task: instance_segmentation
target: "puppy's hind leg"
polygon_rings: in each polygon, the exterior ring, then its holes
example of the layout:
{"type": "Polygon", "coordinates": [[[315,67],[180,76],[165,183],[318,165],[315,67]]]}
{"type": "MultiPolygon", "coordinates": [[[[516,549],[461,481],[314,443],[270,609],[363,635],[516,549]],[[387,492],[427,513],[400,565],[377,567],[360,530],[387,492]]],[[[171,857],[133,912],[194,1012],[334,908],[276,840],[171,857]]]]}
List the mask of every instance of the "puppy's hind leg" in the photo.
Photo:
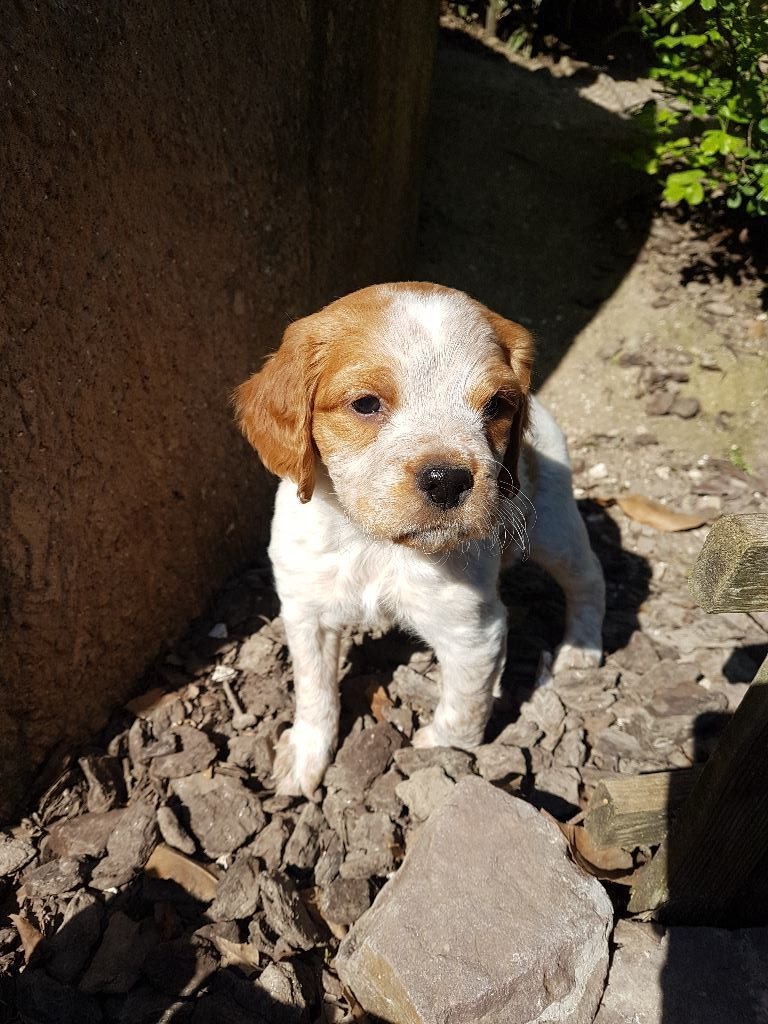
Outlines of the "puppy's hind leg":
{"type": "Polygon", "coordinates": [[[539,454],[536,505],[537,521],[531,533],[531,557],[552,576],[564,592],[566,603],[566,625],[564,638],[555,655],[552,671],[597,666],[602,660],[602,628],[605,612],[605,584],[601,566],[591,548],[587,532],[573,496],[571,475],[563,440],[561,452],[548,455],[539,454]]]}

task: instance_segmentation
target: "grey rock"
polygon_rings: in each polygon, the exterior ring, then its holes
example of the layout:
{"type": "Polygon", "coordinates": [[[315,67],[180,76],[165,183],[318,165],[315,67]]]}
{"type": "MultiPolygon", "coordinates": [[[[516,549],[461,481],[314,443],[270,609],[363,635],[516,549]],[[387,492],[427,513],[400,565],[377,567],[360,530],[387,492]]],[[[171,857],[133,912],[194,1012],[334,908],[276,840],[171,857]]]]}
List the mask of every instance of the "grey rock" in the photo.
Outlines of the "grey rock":
{"type": "MultiPolygon", "coordinates": [[[[269,1007],[279,1007],[278,1011],[280,1024],[301,1024],[308,1019],[307,1004],[296,968],[290,961],[268,964],[258,979],[257,986],[265,995],[265,1010],[269,1007]]],[[[271,1010],[268,1015],[270,1020],[275,1020],[275,1011],[271,1010]]]]}
{"type": "Polygon", "coordinates": [[[650,416],[664,416],[669,414],[672,408],[675,398],[675,393],[671,391],[660,390],[653,393],[645,406],[646,414],[650,416]]]}
{"type": "Polygon", "coordinates": [[[370,906],[370,888],[367,878],[338,878],[320,890],[318,903],[322,914],[325,919],[339,925],[352,925],[370,906]]]}
{"type": "Polygon", "coordinates": [[[144,802],[140,801],[128,808],[118,823],[107,842],[107,855],[95,868],[91,877],[91,886],[101,890],[120,886],[126,883],[144,866],[157,842],[157,831],[154,807],[144,802]]]}
{"type": "Polygon", "coordinates": [[[458,783],[449,799],[424,826],[397,875],[382,889],[370,910],[357,921],[340,947],[336,962],[338,974],[368,1012],[392,1021],[432,1024],[450,1019],[458,1024],[556,1021],[560,1024],[592,1024],[608,966],[608,938],[613,918],[612,906],[600,884],[570,862],[565,840],[557,828],[524,802],[510,797],[481,779],[467,778],[458,783]]]}
{"type": "Polygon", "coordinates": [[[325,783],[327,787],[362,796],[375,778],[384,772],[392,758],[394,752],[402,746],[403,736],[388,723],[379,723],[372,727],[348,736],[338,753],[335,761],[326,772],[325,783]]]}
{"type": "Polygon", "coordinates": [[[340,837],[335,833],[331,833],[328,842],[317,863],[314,874],[316,885],[325,886],[337,877],[344,858],[344,849],[340,837]]]}
{"type": "Polygon", "coordinates": [[[386,812],[391,818],[398,818],[402,812],[403,804],[396,792],[397,785],[404,780],[397,768],[393,767],[375,780],[367,792],[365,799],[366,806],[371,810],[378,810],[386,812]]]}
{"type": "Polygon", "coordinates": [[[551,684],[542,686],[535,690],[530,698],[521,705],[519,714],[522,718],[535,723],[547,734],[553,732],[559,728],[565,716],[565,709],[553,684],[551,684]]]}
{"type": "Polygon", "coordinates": [[[411,738],[414,730],[413,711],[404,705],[399,706],[385,706],[382,713],[385,720],[391,724],[407,738],[411,738]]]}
{"type": "Polygon", "coordinates": [[[212,763],[216,756],[216,747],[204,732],[189,725],[182,725],[163,735],[162,740],[164,744],[168,744],[172,747],[168,752],[153,754],[151,746],[145,753],[150,762],[150,774],[157,779],[176,779],[203,771],[212,763]]]}
{"type": "Polygon", "coordinates": [[[657,926],[630,921],[619,921],[614,936],[616,948],[607,985],[595,1024],[714,1024],[764,1024],[768,1019],[768,928],[757,928],[731,931],[702,927],[673,927],[665,930],[657,926]]]}
{"type": "MultiPolygon", "coordinates": [[[[194,1008],[191,1004],[178,1000],[172,1000],[166,995],[147,985],[139,985],[128,994],[121,1008],[118,1024],[188,1024],[194,1008]]],[[[227,1017],[228,1024],[235,1024],[227,1017]]]]}
{"type": "Polygon", "coordinates": [[[280,649],[264,631],[259,631],[246,639],[241,645],[234,666],[240,671],[252,673],[259,675],[267,675],[272,671],[278,662],[278,657],[280,649]]]}
{"type": "Polygon", "coordinates": [[[648,671],[658,664],[660,659],[655,647],[647,635],[637,629],[631,636],[626,646],[614,653],[611,657],[611,662],[623,669],[630,670],[637,673],[643,673],[648,671]]]}
{"type": "Polygon", "coordinates": [[[438,766],[454,781],[473,773],[474,755],[467,752],[450,747],[438,747],[426,748],[406,747],[394,753],[394,761],[399,771],[408,777],[421,769],[438,766]]]}
{"type": "Polygon", "coordinates": [[[583,729],[577,727],[566,730],[554,752],[556,763],[562,766],[578,768],[585,764],[587,757],[587,748],[585,742],[583,729]]]}
{"type": "Polygon", "coordinates": [[[440,695],[439,686],[434,679],[429,678],[410,666],[397,666],[393,676],[393,680],[388,689],[393,698],[398,699],[413,710],[423,715],[433,713],[440,695]]]}
{"type": "Polygon", "coordinates": [[[7,833],[0,833],[0,878],[10,876],[26,865],[35,856],[35,848],[31,842],[23,838],[13,836],[7,833]]]}
{"type": "Polygon", "coordinates": [[[543,808],[559,819],[566,820],[579,811],[580,775],[576,768],[564,766],[554,766],[538,773],[535,778],[535,791],[532,795],[532,800],[536,806],[543,808]]]}
{"type": "Polygon", "coordinates": [[[684,396],[680,394],[676,394],[675,399],[672,404],[672,412],[674,416],[678,416],[683,420],[689,420],[698,415],[701,408],[701,404],[698,399],[691,396],[684,396]]]}
{"type": "Polygon", "coordinates": [[[100,813],[87,813],[71,819],[59,821],[52,825],[45,843],[45,851],[57,857],[99,857],[105,852],[109,838],[126,813],[126,809],[122,808],[100,813]]]}
{"type": "Polygon", "coordinates": [[[272,775],[274,759],[274,745],[269,736],[263,735],[258,732],[245,732],[230,739],[228,743],[228,760],[249,772],[261,781],[268,781],[272,775]]]}
{"type": "Polygon", "coordinates": [[[88,784],[88,789],[86,798],[88,811],[94,813],[107,812],[124,799],[125,791],[121,762],[119,758],[107,755],[87,755],[80,758],[78,763],[88,784]]]}
{"type": "Polygon", "coordinates": [[[397,794],[406,805],[412,818],[417,822],[425,820],[450,797],[456,784],[438,764],[431,767],[417,770],[409,778],[396,787],[397,794]]]}
{"type": "Polygon", "coordinates": [[[253,915],[259,904],[260,888],[259,884],[260,868],[258,860],[246,851],[242,851],[235,859],[231,867],[222,877],[219,883],[216,897],[209,907],[208,916],[214,921],[231,921],[249,918],[253,915]]]}
{"type": "Polygon", "coordinates": [[[166,805],[162,805],[157,812],[157,821],[163,840],[169,845],[188,855],[193,855],[196,849],[195,842],[181,825],[172,809],[166,805]]]}
{"type": "Polygon", "coordinates": [[[23,875],[23,891],[26,897],[34,899],[61,895],[79,888],[84,878],[85,873],[83,864],[75,858],[65,857],[28,870],[23,875]]]}
{"type": "Polygon", "coordinates": [[[524,718],[520,718],[506,726],[494,741],[495,745],[507,745],[524,749],[528,749],[534,746],[542,736],[542,732],[536,723],[524,718]]]}
{"type": "Polygon", "coordinates": [[[352,820],[348,830],[348,853],[340,868],[341,878],[368,878],[374,875],[385,875],[395,869],[395,825],[386,812],[378,811],[364,813],[352,820]]]}
{"type": "Polygon", "coordinates": [[[298,894],[292,882],[285,876],[277,872],[263,872],[260,877],[260,885],[263,909],[269,927],[293,949],[310,950],[318,941],[318,932],[298,894]]]}
{"type": "Polygon", "coordinates": [[[295,827],[285,847],[284,858],[284,864],[303,870],[313,867],[316,862],[320,852],[322,834],[328,829],[322,810],[317,804],[310,802],[305,805],[300,814],[295,827]]]}
{"type": "Polygon", "coordinates": [[[261,830],[248,848],[253,855],[261,859],[268,870],[276,870],[282,862],[284,849],[289,837],[289,827],[284,817],[280,815],[275,815],[266,827],[261,830]]]}
{"type": "Polygon", "coordinates": [[[207,855],[214,860],[223,855],[232,853],[265,825],[266,821],[260,802],[256,794],[247,789],[239,779],[225,775],[214,775],[211,779],[202,773],[171,781],[171,789],[188,810],[191,830],[207,855]]]}
{"type": "Polygon", "coordinates": [[[474,752],[477,768],[481,776],[491,782],[505,782],[516,777],[524,776],[527,771],[527,762],[523,750],[515,746],[504,744],[497,742],[480,746],[474,752]]]}

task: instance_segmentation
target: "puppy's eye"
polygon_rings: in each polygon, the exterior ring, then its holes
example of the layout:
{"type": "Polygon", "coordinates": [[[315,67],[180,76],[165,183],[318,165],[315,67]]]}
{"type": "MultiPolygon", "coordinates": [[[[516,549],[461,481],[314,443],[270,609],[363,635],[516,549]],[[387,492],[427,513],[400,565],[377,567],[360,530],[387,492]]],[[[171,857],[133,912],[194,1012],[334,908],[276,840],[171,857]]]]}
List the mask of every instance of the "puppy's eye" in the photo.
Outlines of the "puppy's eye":
{"type": "Polygon", "coordinates": [[[376,395],[366,395],[351,402],[352,409],[363,415],[371,415],[381,411],[381,401],[376,395]]]}
{"type": "Polygon", "coordinates": [[[483,418],[489,420],[496,418],[500,412],[501,404],[500,396],[496,394],[486,403],[483,409],[483,418]]]}

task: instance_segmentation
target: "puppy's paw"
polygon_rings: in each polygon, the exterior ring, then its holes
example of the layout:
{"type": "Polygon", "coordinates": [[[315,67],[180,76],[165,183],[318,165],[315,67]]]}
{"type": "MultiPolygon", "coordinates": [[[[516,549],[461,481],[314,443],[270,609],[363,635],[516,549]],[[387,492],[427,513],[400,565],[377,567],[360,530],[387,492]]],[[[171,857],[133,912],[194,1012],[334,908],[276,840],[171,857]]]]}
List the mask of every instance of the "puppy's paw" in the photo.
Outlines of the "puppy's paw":
{"type": "Polygon", "coordinates": [[[434,727],[431,723],[417,730],[412,739],[412,746],[419,748],[428,748],[445,745],[437,738],[434,727]]]}
{"type": "Polygon", "coordinates": [[[333,742],[320,728],[303,723],[297,723],[281,735],[276,747],[273,769],[273,777],[276,782],[277,793],[283,795],[303,795],[308,799],[312,799],[332,758],[333,742]]]}
{"type": "Polygon", "coordinates": [[[551,672],[554,676],[559,672],[571,669],[585,669],[599,667],[602,661],[602,649],[594,646],[583,646],[565,642],[556,650],[551,672]]]}

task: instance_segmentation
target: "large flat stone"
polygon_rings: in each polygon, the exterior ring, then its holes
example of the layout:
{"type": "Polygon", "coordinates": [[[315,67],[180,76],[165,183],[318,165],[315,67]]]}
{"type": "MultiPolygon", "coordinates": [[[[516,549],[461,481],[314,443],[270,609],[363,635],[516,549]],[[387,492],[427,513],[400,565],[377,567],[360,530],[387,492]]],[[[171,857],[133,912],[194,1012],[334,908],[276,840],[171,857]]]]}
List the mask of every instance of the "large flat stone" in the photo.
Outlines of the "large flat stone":
{"type": "Polygon", "coordinates": [[[531,806],[505,794],[479,778],[465,778],[423,827],[397,875],[382,889],[372,907],[355,924],[341,946],[336,962],[339,975],[367,1011],[393,1024],[533,1024],[546,1021],[561,1024],[591,1024],[601,996],[608,964],[608,936],[613,922],[612,907],[602,886],[571,863],[562,833],[531,806]]]}
{"type": "Polygon", "coordinates": [[[607,986],[595,1024],[749,1024],[766,1024],[768,1020],[768,928],[743,929],[734,931],[700,927],[674,927],[664,930],[652,925],[620,920],[614,934],[616,948],[607,986]]]}

